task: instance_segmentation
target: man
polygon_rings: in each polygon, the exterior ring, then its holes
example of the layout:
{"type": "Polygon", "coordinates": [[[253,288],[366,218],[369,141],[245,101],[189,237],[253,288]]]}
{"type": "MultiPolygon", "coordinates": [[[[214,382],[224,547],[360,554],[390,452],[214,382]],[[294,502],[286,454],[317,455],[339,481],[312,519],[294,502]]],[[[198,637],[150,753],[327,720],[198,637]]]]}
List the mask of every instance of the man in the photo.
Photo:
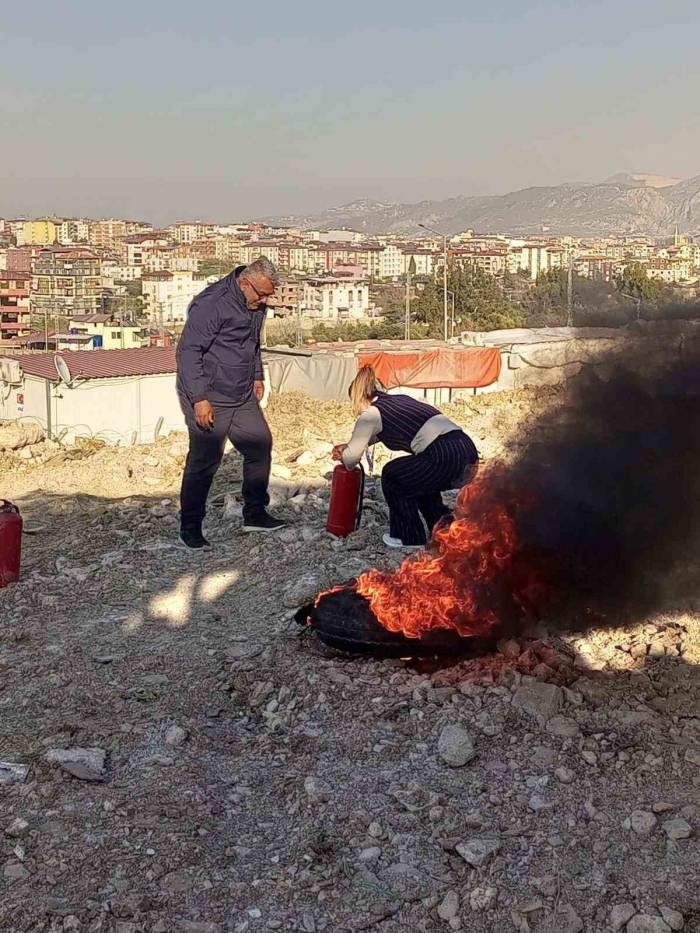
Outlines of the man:
{"type": "Polygon", "coordinates": [[[186,323],[177,348],[177,388],[189,433],[190,444],[182,481],[180,539],[187,548],[200,549],[209,545],[202,532],[207,497],[215,474],[221,462],[227,437],[243,457],[243,531],[275,531],[285,524],[267,512],[272,442],[270,431],[259,404],[265,390],[261,351],[261,333],[269,300],[279,282],[279,275],[270,261],[262,256],[247,267],[240,267],[196,296],[190,306],[186,323]]]}

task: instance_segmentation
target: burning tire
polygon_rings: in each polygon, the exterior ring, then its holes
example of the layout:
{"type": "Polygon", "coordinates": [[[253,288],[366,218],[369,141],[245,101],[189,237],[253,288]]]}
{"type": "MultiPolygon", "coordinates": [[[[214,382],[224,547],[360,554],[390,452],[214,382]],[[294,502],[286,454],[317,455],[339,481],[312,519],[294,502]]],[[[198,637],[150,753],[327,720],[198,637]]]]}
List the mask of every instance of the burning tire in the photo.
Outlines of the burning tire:
{"type": "Polygon", "coordinates": [[[402,634],[393,632],[383,627],[373,613],[366,598],[360,595],[351,587],[333,591],[323,596],[316,605],[304,606],[297,614],[297,620],[302,624],[308,624],[323,643],[336,649],[356,654],[374,653],[387,657],[421,657],[437,655],[471,655],[484,652],[491,641],[481,638],[463,638],[453,631],[445,629],[432,629],[419,638],[409,638],[402,634]]]}

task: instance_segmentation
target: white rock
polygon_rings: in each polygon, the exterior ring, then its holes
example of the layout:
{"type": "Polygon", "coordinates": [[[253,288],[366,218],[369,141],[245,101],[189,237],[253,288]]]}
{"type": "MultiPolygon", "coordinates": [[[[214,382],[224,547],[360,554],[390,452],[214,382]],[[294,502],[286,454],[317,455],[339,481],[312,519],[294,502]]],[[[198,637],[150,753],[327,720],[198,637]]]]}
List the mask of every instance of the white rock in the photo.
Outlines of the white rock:
{"type": "Polygon", "coordinates": [[[29,825],[27,821],[17,816],[9,825],[5,830],[6,835],[15,838],[19,838],[25,835],[29,825]]]}
{"type": "Polygon", "coordinates": [[[475,912],[479,912],[487,910],[495,903],[498,895],[498,890],[494,887],[476,887],[471,892],[469,896],[469,902],[471,910],[475,912]]]}
{"type": "Polygon", "coordinates": [[[660,917],[644,914],[638,914],[628,922],[626,929],[627,933],[671,933],[671,929],[665,921],[660,917]]]}
{"type": "Polygon", "coordinates": [[[455,847],[458,854],[466,861],[475,868],[480,867],[485,864],[499,851],[500,843],[498,840],[491,838],[474,838],[462,843],[460,843],[455,847]]]}
{"type": "Polygon", "coordinates": [[[575,737],[580,734],[580,730],[578,724],[574,719],[564,716],[558,715],[553,717],[547,722],[546,731],[553,735],[561,737],[575,737]]]}
{"type": "Polygon", "coordinates": [[[636,910],[633,904],[629,903],[618,904],[613,906],[610,912],[609,919],[611,930],[616,933],[622,929],[635,914],[636,910]]]}
{"type": "Polygon", "coordinates": [[[296,459],[295,464],[300,467],[306,467],[311,466],[315,464],[317,459],[312,452],[307,450],[305,451],[296,459]]]}
{"type": "Polygon", "coordinates": [[[159,466],[160,462],[156,457],[148,455],[143,460],[143,465],[150,467],[155,467],[159,466]]]}
{"type": "Polygon", "coordinates": [[[50,749],[45,756],[50,763],[56,764],[68,773],[82,780],[89,781],[100,781],[104,779],[106,753],[103,749],[95,747],[87,748],[74,747],[67,749],[50,749]]]}
{"type": "Polygon", "coordinates": [[[461,767],[473,759],[476,753],[471,735],[459,725],[449,724],[442,729],[438,742],[438,755],[449,767],[461,767]]]}
{"type": "Polygon", "coordinates": [[[361,851],[358,857],[358,861],[365,864],[372,864],[378,861],[381,856],[381,848],[377,846],[373,846],[365,848],[361,851]]]}
{"type": "Polygon", "coordinates": [[[315,802],[325,802],[331,799],[332,795],[332,788],[324,781],[315,776],[310,775],[305,779],[304,786],[305,791],[308,797],[315,802]]]}
{"type": "Polygon", "coordinates": [[[273,463],[271,469],[271,475],[281,479],[286,479],[288,480],[292,478],[292,472],[290,468],[282,464],[273,463]]]}
{"type": "Polygon", "coordinates": [[[684,926],[684,919],[683,914],[670,908],[661,905],[660,910],[661,914],[664,920],[673,931],[681,931],[684,926]]]}
{"type": "Polygon", "coordinates": [[[174,724],[169,727],[165,734],[165,744],[171,747],[177,747],[183,744],[186,740],[188,735],[187,731],[178,725],[174,724]]]}
{"type": "Polygon", "coordinates": [[[457,916],[460,904],[459,893],[454,889],[447,892],[444,898],[437,908],[437,913],[439,918],[447,922],[457,916]]]}
{"type": "Polygon", "coordinates": [[[653,813],[647,811],[635,810],[630,815],[630,826],[633,832],[641,836],[647,836],[652,833],[657,824],[657,820],[653,813]]]}
{"type": "Polygon", "coordinates": [[[686,820],[680,818],[667,821],[662,824],[664,831],[669,839],[674,840],[678,840],[688,838],[692,833],[692,828],[686,820]]]}
{"type": "Polygon", "coordinates": [[[21,764],[4,761],[0,761],[0,784],[23,783],[26,779],[29,771],[28,766],[21,764]]]}
{"type": "Polygon", "coordinates": [[[298,533],[296,528],[292,527],[285,528],[277,534],[277,540],[285,544],[290,544],[295,543],[298,539],[298,533]]]}
{"type": "Polygon", "coordinates": [[[320,577],[315,574],[303,574],[299,579],[294,582],[285,590],[282,601],[284,606],[288,608],[297,608],[312,601],[324,587],[320,577]]]}
{"type": "Polygon", "coordinates": [[[564,703],[564,693],[558,686],[538,681],[530,681],[521,685],[513,696],[512,705],[523,710],[531,716],[542,722],[546,722],[558,713],[564,703]]]}

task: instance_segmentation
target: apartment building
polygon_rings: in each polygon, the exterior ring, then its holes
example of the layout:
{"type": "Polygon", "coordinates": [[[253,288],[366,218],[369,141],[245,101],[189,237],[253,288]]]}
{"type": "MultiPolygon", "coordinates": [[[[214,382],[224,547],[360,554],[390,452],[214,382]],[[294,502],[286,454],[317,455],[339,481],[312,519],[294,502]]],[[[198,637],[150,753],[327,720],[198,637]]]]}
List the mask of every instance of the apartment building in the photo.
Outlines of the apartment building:
{"type": "Polygon", "coordinates": [[[38,313],[47,312],[54,316],[72,316],[76,314],[88,314],[97,312],[100,308],[103,291],[99,258],[88,249],[77,247],[56,247],[42,250],[33,261],[30,295],[30,304],[32,311],[38,313]]]}
{"type": "Polygon", "coordinates": [[[323,278],[310,278],[304,281],[301,304],[305,314],[312,318],[332,321],[366,318],[369,311],[369,288],[368,283],[331,277],[323,278]]]}
{"type": "Polygon", "coordinates": [[[57,241],[57,226],[52,220],[44,219],[23,222],[20,234],[18,231],[17,242],[18,246],[46,245],[54,245],[57,241]]]}
{"type": "Polygon", "coordinates": [[[122,239],[128,235],[127,222],[122,220],[110,219],[109,220],[91,221],[88,224],[88,244],[99,249],[117,250],[122,239]]]}
{"type": "Polygon", "coordinates": [[[0,339],[4,340],[24,337],[30,334],[30,302],[29,298],[31,277],[30,273],[24,272],[3,272],[0,276],[0,339]]]}
{"type": "Polygon", "coordinates": [[[197,277],[190,271],[144,273],[142,277],[142,293],[144,301],[144,311],[150,322],[157,324],[161,322],[168,323],[181,323],[185,321],[189,305],[193,298],[206,287],[208,281],[197,277]]]}
{"type": "Polygon", "coordinates": [[[165,235],[152,232],[148,232],[125,236],[120,243],[120,252],[125,265],[144,266],[149,251],[170,247],[169,238],[165,235]]]}
{"type": "Polygon", "coordinates": [[[67,219],[62,221],[57,227],[57,241],[59,245],[69,246],[88,242],[89,228],[88,221],[67,219]]]}

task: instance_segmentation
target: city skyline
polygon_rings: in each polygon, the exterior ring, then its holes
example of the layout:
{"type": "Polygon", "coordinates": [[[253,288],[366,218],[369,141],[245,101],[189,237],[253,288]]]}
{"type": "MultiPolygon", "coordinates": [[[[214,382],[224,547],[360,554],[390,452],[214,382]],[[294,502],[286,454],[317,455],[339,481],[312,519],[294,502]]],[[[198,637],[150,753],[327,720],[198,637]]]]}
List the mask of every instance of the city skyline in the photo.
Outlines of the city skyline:
{"type": "Polygon", "coordinates": [[[68,8],[45,5],[30,16],[16,8],[5,12],[0,110],[12,139],[3,156],[0,187],[4,215],[147,216],[160,225],[186,217],[256,218],[323,210],[360,198],[407,203],[465,195],[487,195],[571,181],[595,182],[623,170],[659,172],[683,179],[694,175],[700,128],[695,106],[700,80],[694,41],[700,17],[696,4],[682,0],[662,6],[646,1],[563,3],[537,0],[527,7],[505,0],[476,12],[448,0],[429,21],[416,3],[356,4],[350,14],[310,1],[300,9],[273,2],[262,11],[236,10],[217,0],[197,9],[185,3],[120,4],[118,9],[98,8],[79,1],[68,8]]]}

